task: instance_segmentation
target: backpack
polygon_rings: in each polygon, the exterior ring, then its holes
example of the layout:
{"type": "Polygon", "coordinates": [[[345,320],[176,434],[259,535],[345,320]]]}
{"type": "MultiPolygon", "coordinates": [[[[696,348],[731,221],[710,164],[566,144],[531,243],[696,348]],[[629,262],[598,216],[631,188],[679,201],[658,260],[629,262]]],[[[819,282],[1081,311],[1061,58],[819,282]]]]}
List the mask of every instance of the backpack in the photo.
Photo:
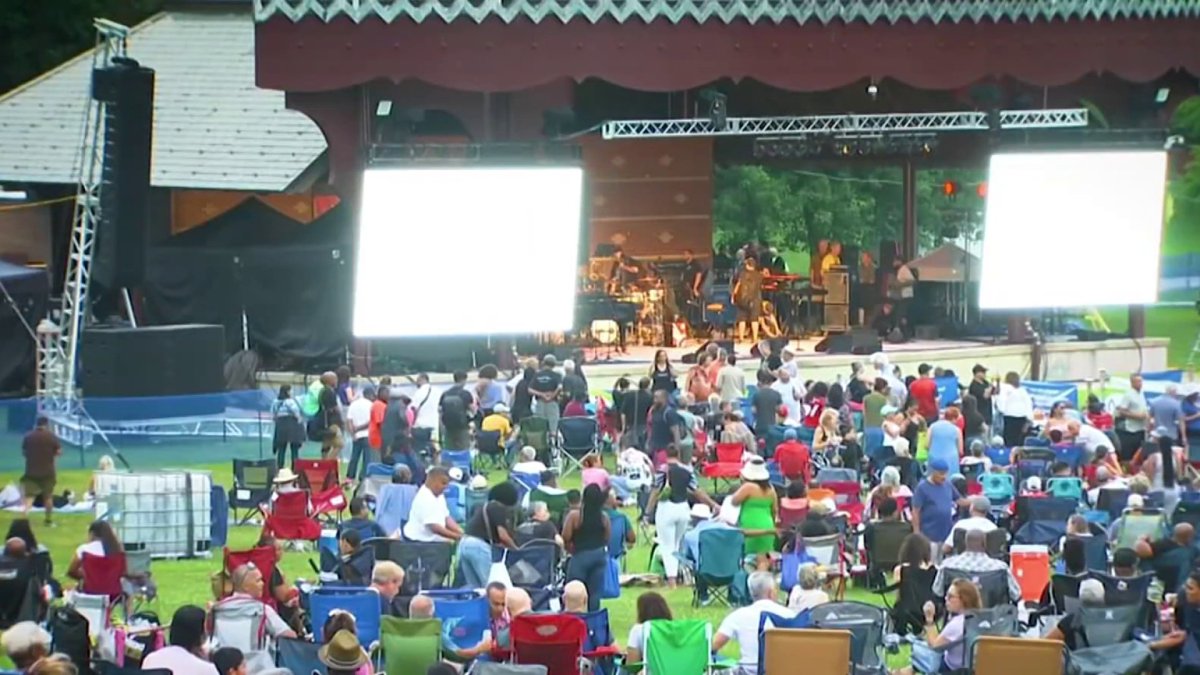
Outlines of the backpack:
{"type": "Polygon", "coordinates": [[[89,634],[89,623],[86,617],[72,607],[65,605],[51,609],[48,621],[48,627],[52,638],[51,652],[65,654],[77,668],[81,675],[91,674],[91,640],[89,634]]]}
{"type": "Polygon", "coordinates": [[[319,379],[314,381],[308,386],[306,395],[300,402],[302,413],[307,417],[311,417],[319,411],[319,401],[320,395],[323,385],[319,379]]]}

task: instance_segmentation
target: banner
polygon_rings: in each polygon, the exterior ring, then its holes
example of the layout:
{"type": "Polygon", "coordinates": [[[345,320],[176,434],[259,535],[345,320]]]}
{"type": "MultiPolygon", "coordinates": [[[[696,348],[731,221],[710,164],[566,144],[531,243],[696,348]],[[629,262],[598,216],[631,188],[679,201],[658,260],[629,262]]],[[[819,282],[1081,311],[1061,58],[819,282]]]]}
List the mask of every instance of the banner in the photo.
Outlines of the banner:
{"type": "Polygon", "coordinates": [[[944,408],[952,404],[959,399],[959,383],[957,378],[953,376],[935,378],[939,403],[939,408],[944,408]]]}
{"type": "Polygon", "coordinates": [[[1077,405],[1078,395],[1078,388],[1076,384],[1067,382],[1052,382],[1022,381],[1021,384],[1031,396],[1034,409],[1048,412],[1056,402],[1066,402],[1073,406],[1077,405]]]}

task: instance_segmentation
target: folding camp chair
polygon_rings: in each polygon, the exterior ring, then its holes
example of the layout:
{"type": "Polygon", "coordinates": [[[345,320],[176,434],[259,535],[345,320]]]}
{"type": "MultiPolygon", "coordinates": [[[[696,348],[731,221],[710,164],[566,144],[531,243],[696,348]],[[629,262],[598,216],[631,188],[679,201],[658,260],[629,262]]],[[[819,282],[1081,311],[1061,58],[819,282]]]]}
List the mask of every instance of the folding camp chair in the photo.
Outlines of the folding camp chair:
{"type": "Polygon", "coordinates": [[[529,495],[529,503],[542,502],[546,504],[553,521],[561,526],[565,514],[569,505],[566,492],[558,493],[549,493],[539,486],[533,489],[529,495]]]}
{"type": "Polygon", "coordinates": [[[447,587],[450,581],[454,544],[447,542],[419,542],[403,541],[387,538],[372,538],[362,544],[374,549],[376,561],[389,560],[401,566],[406,572],[400,595],[408,597],[434,589],[442,589],[447,587]]]}
{"type": "Polygon", "coordinates": [[[597,449],[599,428],[597,420],[592,417],[563,417],[558,424],[558,431],[560,438],[560,447],[567,460],[563,468],[562,476],[566,476],[576,470],[582,471],[582,458],[597,449]]]}
{"type": "Polygon", "coordinates": [[[965,662],[966,672],[970,672],[975,642],[984,637],[1014,637],[1018,634],[1019,624],[1016,609],[1012,604],[972,611],[965,615],[962,639],[954,641],[935,650],[941,653],[951,649],[960,648],[965,650],[965,662]]]}
{"type": "Polygon", "coordinates": [[[313,493],[323,492],[339,485],[339,463],[337,459],[297,459],[295,463],[295,470],[299,476],[299,486],[313,493]]]}
{"type": "Polygon", "coordinates": [[[461,525],[465,524],[466,517],[465,500],[465,494],[466,486],[461,483],[451,481],[446,487],[443,493],[443,497],[452,518],[461,525]]]}
{"type": "Polygon", "coordinates": [[[988,608],[1003,606],[1012,604],[1009,592],[1008,579],[1009,571],[1004,569],[985,572],[968,571],[943,568],[944,585],[948,588],[953,581],[959,579],[965,579],[972,582],[979,588],[983,607],[988,608]]]}
{"type": "Polygon", "coordinates": [[[1139,513],[1130,512],[1122,515],[1121,520],[1114,542],[1114,548],[1134,548],[1140,538],[1146,537],[1153,541],[1166,537],[1168,529],[1167,520],[1164,513],[1151,511],[1144,511],[1139,513]]]}
{"type": "Polygon", "coordinates": [[[125,573],[121,581],[124,595],[132,603],[131,611],[136,612],[143,603],[153,600],[157,597],[157,588],[150,571],[151,561],[151,553],[148,549],[132,550],[126,549],[125,554],[125,573]]]}
{"type": "MultiPolygon", "coordinates": [[[[228,579],[236,569],[246,564],[251,564],[262,573],[263,579],[269,581],[274,574],[277,562],[277,553],[274,547],[264,546],[235,552],[226,547],[223,552],[222,587],[221,592],[217,594],[219,598],[224,598],[232,594],[232,589],[229,585],[228,579]]],[[[260,599],[273,607],[277,606],[276,602],[269,588],[269,583],[265,583],[263,595],[260,599]]]]}
{"type": "Polygon", "coordinates": [[[924,620],[923,607],[927,601],[939,606],[942,600],[933,592],[932,587],[939,569],[935,567],[925,568],[906,566],[900,569],[899,578],[890,586],[876,590],[888,610],[894,629],[900,634],[920,635],[924,629],[924,620]],[[897,592],[895,606],[889,605],[889,595],[893,592],[897,592]]]}
{"type": "Polygon", "coordinates": [[[317,635],[322,635],[323,628],[332,610],[344,610],[355,617],[357,624],[357,633],[361,644],[368,646],[379,639],[381,614],[380,594],[372,587],[361,588],[338,586],[323,586],[313,589],[309,601],[313,633],[317,635]]]}
{"type": "Polygon", "coordinates": [[[281,638],[276,641],[276,665],[280,668],[284,668],[293,673],[305,675],[327,675],[326,666],[319,660],[319,651],[322,645],[318,634],[316,642],[293,638],[281,638]]]}
{"type": "Polygon", "coordinates": [[[1056,460],[1066,464],[1070,467],[1072,474],[1078,474],[1084,462],[1085,450],[1083,446],[1077,445],[1054,447],[1053,449],[1056,455],[1056,460]]]}
{"type": "Polygon", "coordinates": [[[524,614],[514,618],[510,625],[510,636],[513,662],[517,664],[537,664],[546,666],[547,670],[555,675],[579,675],[584,642],[587,637],[587,626],[581,618],[567,614],[524,614]]]}
{"type": "Polygon", "coordinates": [[[980,477],[985,473],[986,465],[982,462],[976,462],[970,464],[960,463],[960,473],[967,481],[969,488],[972,486],[979,486],[978,488],[981,492],[980,477]]]}
{"type": "Polygon", "coordinates": [[[83,579],[80,585],[80,592],[89,595],[103,596],[109,599],[110,609],[120,603],[126,618],[130,615],[128,600],[122,582],[126,568],[126,559],[123,553],[101,556],[84,553],[81,558],[83,579]]]}
{"type": "Polygon", "coordinates": [[[1041,675],[1058,675],[1065,672],[1066,663],[1064,643],[1054,640],[991,636],[981,636],[976,641],[970,659],[974,666],[974,675],[1009,675],[1013,673],[1037,673],[1041,675]]]}
{"type": "MultiPolygon", "coordinates": [[[[758,667],[757,671],[759,675],[765,675],[766,658],[765,653],[766,644],[764,636],[768,632],[792,631],[809,629],[812,625],[811,612],[806,610],[792,617],[786,617],[764,610],[759,615],[757,632],[758,638],[758,667]]],[[[847,647],[847,662],[849,658],[849,647],[847,647]]]]}
{"type": "Polygon", "coordinates": [[[1011,453],[1009,448],[1001,447],[989,447],[985,448],[984,455],[991,460],[993,466],[1004,467],[1009,466],[1011,459],[1011,453]]]}
{"type": "Polygon", "coordinates": [[[830,490],[834,493],[834,500],[838,511],[847,514],[850,526],[858,526],[862,521],[864,506],[861,499],[862,485],[855,479],[854,481],[827,481],[820,484],[822,488],[830,490]]]}
{"type": "Polygon", "coordinates": [[[271,535],[278,539],[316,541],[321,535],[322,526],[309,511],[309,493],[302,491],[278,493],[270,506],[270,512],[266,518],[262,533],[271,535]]]}
{"type": "MultiPolygon", "coordinates": [[[[1002,559],[1007,556],[1008,548],[1008,532],[1000,527],[989,531],[985,534],[986,542],[986,551],[988,556],[997,559],[1002,559]]],[[[965,549],[966,530],[961,528],[953,531],[952,546],[955,555],[961,554],[965,549]]]]}
{"type": "Polygon", "coordinates": [[[1108,513],[1108,522],[1112,522],[1121,516],[1129,497],[1132,493],[1130,490],[1122,488],[1106,488],[1100,488],[1097,494],[1095,509],[1108,513]]]}
{"type": "Polygon", "coordinates": [[[867,563],[866,568],[867,577],[869,582],[883,581],[886,577],[900,562],[900,550],[904,541],[912,532],[911,524],[899,521],[882,521],[868,524],[864,533],[865,550],[867,563]]]}
{"type": "Polygon", "coordinates": [[[1105,589],[1105,605],[1111,607],[1130,605],[1136,605],[1140,606],[1146,603],[1148,593],[1155,579],[1154,575],[1149,573],[1133,577],[1120,577],[1098,572],[1090,572],[1089,577],[1100,581],[1105,589]]]}
{"type": "Polygon", "coordinates": [[[538,459],[544,463],[549,463],[552,443],[548,419],[537,416],[528,416],[519,421],[518,436],[520,445],[532,446],[537,452],[538,459]]]}
{"type": "Polygon", "coordinates": [[[342,512],[349,506],[340,484],[326,490],[312,493],[310,499],[312,517],[319,519],[327,525],[334,526],[340,523],[342,512]]]}
{"type": "Polygon", "coordinates": [[[807,507],[794,509],[785,507],[780,503],[779,510],[779,515],[780,527],[784,530],[790,530],[802,524],[806,518],[809,510],[807,507]]]}
{"type": "Polygon", "coordinates": [[[1187,502],[1180,500],[1177,504],[1172,514],[1171,521],[1172,526],[1182,523],[1187,523],[1192,525],[1194,529],[1200,529],[1200,502],[1191,501],[1187,502]]]}
{"type": "Polygon", "coordinates": [[[816,563],[829,579],[836,580],[837,585],[834,592],[835,600],[841,600],[845,593],[846,584],[845,553],[845,542],[843,534],[833,534],[819,537],[809,537],[798,539],[798,547],[805,554],[815,559],[816,563]]]}
{"type": "Polygon", "coordinates": [[[830,602],[815,607],[810,611],[813,627],[825,630],[844,630],[851,633],[851,649],[850,660],[857,667],[873,672],[885,665],[884,638],[887,632],[888,613],[882,608],[859,602],[830,602]]]}
{"type": "Polygon", "coordinates": [[[507,452],[503,444],[504,439],[499,431],[477,431],[475,437],[477,453],[475,460],[476,467],[481,473],[485,472],[484,461],[490,462],[492,469],[508,470],[509,466],[507,456],[507,452]]]}
{"type": "Polygon", "coordinates": [[[1044,438],[1036,436],[1028,436],[1023,439],[1021,450],[1023,453],[1035,449],[1050,449],[1051,442],[1048,438],[1044,438]]]}
{"type": "Polygon", "coordinates": [[[229,494],[229,504],[233,511],[236,519],[238,508],[247,510],[237,524],[243,525],[258,512],[258,507],[270,498],[274,480],[277,470],[277,464],[274,459],[256,460],[258,461],[233,459],[233,469],[234,485],[229,494]]]}
{"type": "Polygon", "coordinates": [[[473,462],[472,451],[469,449],[442,449],[438,455],[438,462],[440,466],[448,468],[457,468],[461,470],[463,474],[464,480],[469,480],[473,474],[473,462]]]}
{"type": "Polygon", "coordinates": [[[488,502],[489,489],[485,488],[481,489],[473,489],[469,487],[463,491],[464,512],[467,522],[473,517],[477,510],[488,502]]]}
{"type": "Polygon", "coordinates": [[[366,468],[364,477],[358,487],[358,496],[368,499],[377,501],[384,486],[390,484],[395,469],[390,465],[379,463],[369,463],[366,468]]]}
{"type": "Polygon", "coordinates": [[[1075,538],[1079,539],[1083,542],[1085,554],[1087,569],[1091,571],[1102,572],[1106,572],[1108,568],[1108,544],[1106,536],[1100,534],[1089,536],[1079,536],[1071,535],[1071,538],[1075,538]]]}
{"type": "Polygon", "coordinates": [[[920,468],[915,459],[911,457],[893,457],[885,462],[885,466],[895,466],[901,475],[901,484],[906,486],[913,490],[916,488],[921,476],[920,468]]]}
{"type": "Polygon", "coordinates": [[[401,529],[409,517],[413,501],[419,489],[417,485],[405,484],[388,484],[382,486],[375,507],[375,519],[377,524],[390,536],[401,529]]]}
{"type": "Polygon", "coordinates": [[[547,675],[549,672],[546,666],[538,664],[522,664],[524,665],[490,662],[485,662],[479,661],[472,666],[471,675],[547,675]]]}
{"type": "Polygon", "coordinates": [[[540,486],[541,480],[540,474],[516,472],[510,472],[509,479],[517,487],[520,497],[523,502],[529,493],[540,486]]]}
{"type": "Polygon", "coordinates": [[[26,621],[40,622],[45,616],[47,607],[41,591],[43,585],[48,579],[40,575],[32,558],[18,558],[0,557],[0,630],[4,630],[19,622],[26,621]]]}
{"type": "Polygon", "coordinates": [[[380,653],[382,662],[377,661],[374,668],[377,673],[382,671],[388,675],[407,675],[426,672],[428,668],[441,660],[442,634],[442,623],[440,619],[407,619],[385,615],[382,619],[380,629],[380,653]]]}
{"type": "Polygon", "coordinates": [[[489,626],[489,616],[488,599],[472,589],[443,589],[423,592],[434,599],[434,617],[441,622],[443,643],[450,645],[457,649],[468,649],[474,647],[480,643],[489,626]]]}
{"type": "Polygon", "coordinates": [[[603,608],[592,612],[574,615],[585,621],[587,632],[583,648],[583,656],[593,662],[601,673],[605,675],[616,675],[616,659],[622,652],[616,645],[610,626],[608,610],[603,608]]]}
{"type": "Polygon", "coordinates": [[[1083,638],[1081,647],[1099,647],[1127,642],[1133,639],[1133,632],[1141,617],[1142,608],[1136,605],[1127,605],[1114,607],[1080,607],[1074,611],[1074,627],[1078,635],[1083,638]]]}
{"type": "Polygon", "coordinates": [[[1070,499],[1077,502],[1083,499],[1084,487],[1082,480],[1076,477],[1051,477],[1046,484],[1047,491],[1052,497],[1070,499]]]}
{"type": "Polygon", "coordinates": [[[706,587],[712,600],[731,606],[730,592],[732,583],[742,568],[745,538],[741,530],[721,528],[710,528],[700,531],[698,538],[698,561],[686,560],[682,562],[691,569],[696,582],[693,588],[693,606],[698,607],[701,603],[701,587],[706,587]]]}
{"type": "Polygon", "coordinates": [[[535,539],[525,543],[518,548],[494,552],[493,560],[504,562],[513,585],[528,589],[535,588],[548,588],[556,586],[558,581],[558,570],[560,563],[560,549],[553,540],[535,539]]]}
{"type": "Polygon", "coordinates": [[[644,673],[648,675],[708,675],[715,667],[727,667],[734,664],[724,661],[713,663],[712,658],[712,625],[708,620],[654,620],[643,624],[643,663],[625,663],[625,669],[630,673],[644,673]]]}
{"type": "Polygon", "coordinates": [[[848,672],[851,661],[852,632],[845,630],[791,629],[773,628],[760,633],[760,647],[759,674],[795,672],[801,669],[797,664],[803,664],[802,670],[806,672],[831,674],[848,672]]]}
{"type": "Polygon", "coordinates": [[[1005,507],[1015,498],[1015,486],[1014,477],[1007,473],[985,473],[980,478],[983,494],[996,507],[1005,507]]]}
{"type": "Polygon", "coordinates": [[[264,627],[266,623],[266,607],[264,603],[239,597],[230,597],[215,603],[209,610],[207,629],[213,648],[234,647],[242,651],[245,656],[249,672],[260,672],[274,667],[274,660],[271,653],[273,649],[273,641],[264,627]]]}
{"type": "Polygon", "coordinates": [[[716,456],[716,461],[705,464],[703,470],[704,475],[712,480],[714,491],[719,492],[730,489],[739,478],[742,467],[742,457],[745,451],[745,445],[741,443],[717,443],[715,450],[716,456]]]}

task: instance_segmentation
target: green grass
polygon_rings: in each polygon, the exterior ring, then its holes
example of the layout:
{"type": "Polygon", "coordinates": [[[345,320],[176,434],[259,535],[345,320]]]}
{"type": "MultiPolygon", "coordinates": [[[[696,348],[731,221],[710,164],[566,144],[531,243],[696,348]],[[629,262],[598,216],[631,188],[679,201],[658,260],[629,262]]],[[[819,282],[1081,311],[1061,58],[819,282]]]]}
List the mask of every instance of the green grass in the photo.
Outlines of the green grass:
{"type": "MultiPolygon", "coordinates": [[[[1146,333],[1148,337],[1168,338],[1170,341],[1168,349],[1168,366],[1174,368],[1182,368],[1185,364],[1200,327],[1200,319],[1194,306],[1152,306],[1146,308],[1146,333]]],[[[1112,331],[1120,333],[1128,330],[1128,312],[1124,308],[1102,309],[1101,314],[1112,331]]]]}
{"type": "MultiPolygon", "coordinates": [[[[174,560],[155,560],[152,565],[152,572],[158,584],[159,598],[147,606],[166,622],[178,607],[189,603],[203,607],[211,598],[210,576],[220,568],[219,553],[210,559],[174,560]]],[[[86,529],[91,520],[88,514],[59,514],[55,516],[57,528],[44,527],[40,512],[30,514],[38,541],[50,549],[57,576],[65,582],[65,572],[76,547],[86,540],[86,529]]],[[[603,606],[609,609],[611,627],[619,645],[624,645],[629,630],[636,621],[636,598],[648,589],[626,588],[618,599],[604,601],[603,606]]],[[[692,608],[690,588],[666,589],[656,589],[666,597],[676,618],[698,618],[712,621],[715,628],[729,610],[719,607],[692,608]]],[[[315,553],[287,552],[280,566],[287,581],[314,576],[307,560],[316,558],[315,553]]],[[[67,487],[81,494],[87,489],[91,474],[90,470],[69,469],[59,472],[59,491],[67,487]]],[[[230,525],[229,546],[236,549],[250,548],[258,539],[259,527],[238,527],[230,525]]],[[[647,571],[650,545],[641,539],[628,554],[627,573],[647,571]]],[[[230,463],[190,466],[196,470],[210,471],[217,483],[228,486],[232,484],[230,463]]],[[[861,589],[849,588],[847,598],[876,604],[878,597],[861,589]]],[[[21,515],[0,510],[0,532],[7,531],[10,522],[21,515]]],[[[563,480],[563,487],[579,487],[579,476],[575,474],[563,480]]],[[[17,475],[8,473],[0,477],[0,483],[16,480],[17,475]]],[[[503,476],[494,471],[490,477],[494,483],[503,476]]],[[[732,646],[725,651],[736,656],[736,647],[732,646]]],[[[631,519],[636,516],[636,509],[628,509],[631,519]]]]}

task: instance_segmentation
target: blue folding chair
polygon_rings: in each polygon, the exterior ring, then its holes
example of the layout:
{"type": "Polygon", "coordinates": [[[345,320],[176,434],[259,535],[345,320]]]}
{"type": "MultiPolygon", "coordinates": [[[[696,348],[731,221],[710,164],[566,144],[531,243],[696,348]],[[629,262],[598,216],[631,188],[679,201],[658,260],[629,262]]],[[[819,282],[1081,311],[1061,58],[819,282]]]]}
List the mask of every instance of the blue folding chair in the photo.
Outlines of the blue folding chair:
{"type": "Polygon", "coordinates": [[[515,472],[511,472],[509,478],[517,488],[522,502],[528,493],[540,486],[541,478],[540,474],[515,472]]]}
{"type": "Polygon", "coordinates": [[[615,644],[610,626],[608,610],[603,608],[592,612],[575,614],[586,623],[587,633],[583,647],[583,656],[593,662],[602,675],[614,675],[617,671],[615,659],[621,652],[615,644]]]}
{"type": "Polygon", "coordinates": [[[314,589],[309,599],[313,631],[317,635],[321,635],[330,611],[341,609],[355,616],[359,640],[362,645],[369,645],[379,639],[381,618],[381,605],[379,593],[371,588],[362,588],[338,586],[325,586],[314,589]]]}
{"type": "Polygon", "coordinates": [[[434,599],[434,616],[442,621],[443,641],[460,649],[468,649],[477,646],[482,640],[484,632],[489,629],[489,607],[487,598],[473,590],[450,589],[446,590],[428,590],[423,593],[434,599]]]}
{"type": "Polygon", "coordinates": [[[413,501],[419,488],[415,485],[405,484],[388,484],[381,487],[375,510],[375,520],[389,536],[401,528],[408,519],[413,501]]]}
{"type": "Polygon", "coordinates": [[[985,456],[990,460],[994,466],[1003,467],[1009,466],[1011,459],[1011,452],[1009,448],[1001,447],[987,447],[984,452],[985,456]]]}
{"type": "Polygon", "coordinates": [[[318,652],[322,645],[319,640],[315,642],[291,638],[279,638],[276,643],[277,652],[276,659],[276,665],[280,668],[284,668],[294,673],[308,675],[315,673],[317,675],[327,675],[326,666],[320,661],[318,652]]]}
{"type": "Polygon", "coordinates": [[[459,468],[463,473],[464,479],[469,479],[473,474],[473,466],[472,453],[470,449],[464,450],[442,450],[439,454],[438,460],[440,465],[447,468],[459,468]]]}
{"type": "Polygon", "coordinates": [[[873,462],[877,465],[881,465],[880,451],[883,448],[884,436],[882,428],[876,427],[865,429],[864,434],[863,450],[865,455],[873,462]]]}
{"type": "Polygon", "coordinates": [[[211,512],[210,541],[212,549],[219,549],[224,547],[227,542],[229,521],[229,503],[227,494],[223,486],[214,484],[211,488],[210,506],[211,512]]]}
{"type": "Polygon", "coordinates": [[[1032,436],[1028,436],[1023,440],[1022,447],[1046,448],[1050,448],[1051,444],[1050,440],[1046,438],[1032,436]]]}
{"type": "Polygon", "coordinates": [[[1064,462],[1070,467],[1073,474],[1078,473],[1084,462],[1084,447],[1077,445],[1055,447],[1054,450],[1058,461],[1064,462]]]}
{"type": "MultiPolygon", "coordinates": [[[[693,577],[707,586],[712,600],[732,606],[732,591],[735,580],[742,570],[745,538],[741,530],[720,528],[711,528],[700,531],[698,539],[698,561],[682,561],[693,568],[693,577]]],[[[693,588],[693,606],[700,606],[701,600],[699,591],[701,584],[697,583],[693,588]]]]}
{"type": "Polygon", "coordinates": [[[463,485],[452,481],[447,486],[443,494],[450,513],[456,522],[460,523],[464,523],[466,518],[465,495],[465,489],[463,485]]]}
{"type": "Polygon", "coordinates": [[[596,450],[598,446],[599,425],[595,417],[565,417],[559,420],[558,427],[560,438],[560,446],[567,461],[563,467],[562,475],[567,476],[573,471],[582,471],[582,458],[596,450]]]}
{"type": "Polygon", "coordinates": [[[758,652],[758,675],[766,675],[765,668],[765,644],[764,633],[769,629],[806,629],[812,626],[811,610],[806,610],[793,617],[786,617],[766,611],[760,613],[758,625],[758,635],[759,639],[758,652]]]}

